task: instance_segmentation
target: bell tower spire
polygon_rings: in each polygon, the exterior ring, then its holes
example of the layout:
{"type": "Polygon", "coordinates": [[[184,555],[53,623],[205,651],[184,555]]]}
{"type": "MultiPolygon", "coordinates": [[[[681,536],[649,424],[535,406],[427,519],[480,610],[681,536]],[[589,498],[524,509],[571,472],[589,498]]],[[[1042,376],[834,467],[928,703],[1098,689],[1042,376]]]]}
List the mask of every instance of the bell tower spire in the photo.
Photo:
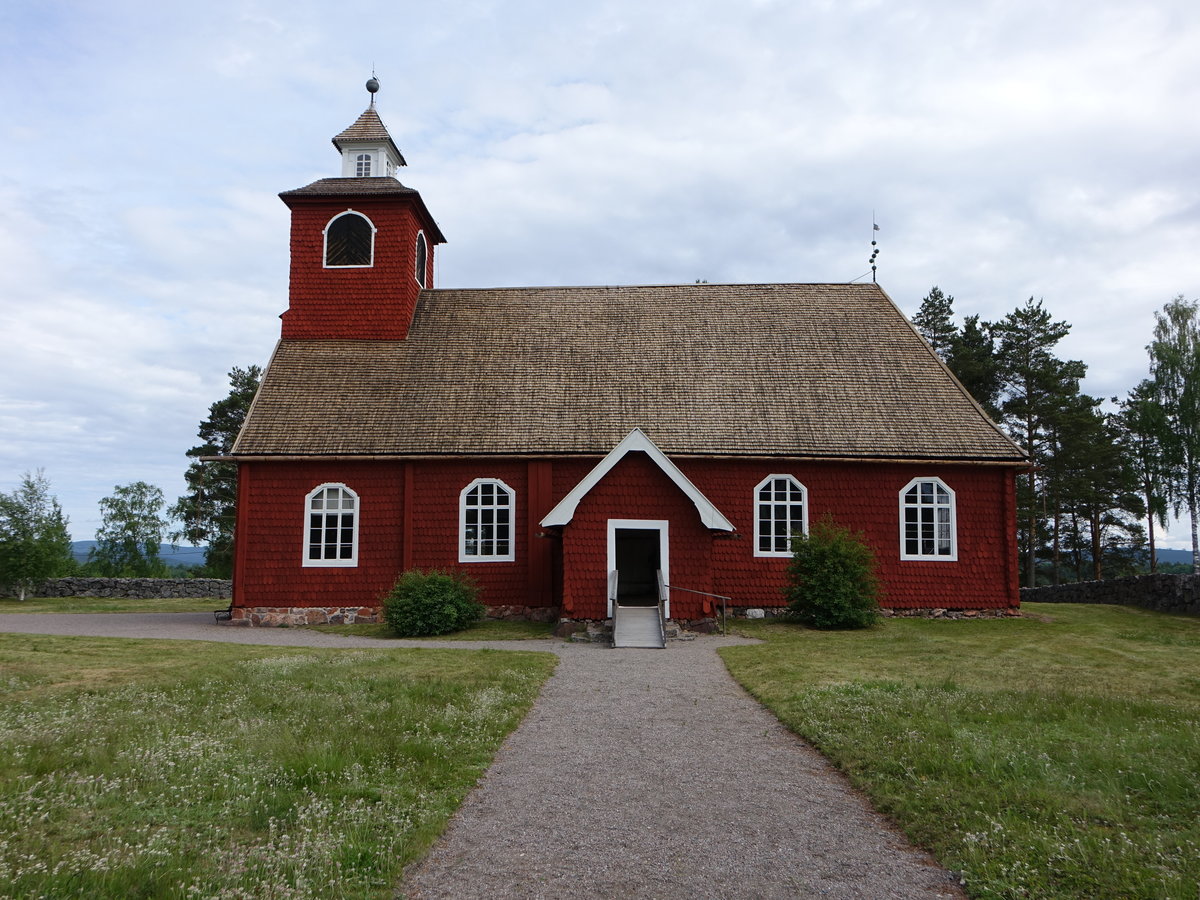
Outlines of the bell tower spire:
{"type": "Polygon", "coordinates": [[[375,96],[381,85],[373,73],[365,85],[371,97],[369,105],[353,124],[331,139],[342,156],[342,177],[394,177],[398,167],[405,166],[406,162],[384,125],[375,107],[375,96]]]}

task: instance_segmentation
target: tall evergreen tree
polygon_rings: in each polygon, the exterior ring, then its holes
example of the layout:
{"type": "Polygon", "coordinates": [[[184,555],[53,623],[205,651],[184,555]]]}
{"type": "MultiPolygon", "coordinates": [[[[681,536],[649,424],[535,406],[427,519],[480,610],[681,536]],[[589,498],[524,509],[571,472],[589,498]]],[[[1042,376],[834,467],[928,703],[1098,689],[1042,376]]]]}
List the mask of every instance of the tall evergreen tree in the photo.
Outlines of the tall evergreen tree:
{"type": "Polygon", "coordinates": [[[946,295],[936,285],[930,288],[929,294],[923,299],[918,313],[913,317],[912,322],[919,332],[942,359],[946,360],[959,331],[953,321],[953,296],[946,295]]]}
{"type": "Polygon", "coordinates": [[[173,539],[184,539],[195,546],[207,544],[205,572],[213,577],[229,577],[232,571],[234,525],[236,520],[237,471],[235,464],[228,462],[200,462],[201,458],[227,455],[231,450],[260,384],[262,371],[256,364],[243,369],[236,367],[229,372],[230,394],[210,406],[209,417],[199,425],[198,435],[203,442],[186,452],[193,460],[184,476],[189,490],[171,507],[170,514],[183,524],[181,530],[172,535],[173,539]]]}
{"type": "Polygon", "coordinates": [[[1056,451],[1046,464],[1049,480],[1062,482],[1052,486],[1056,517],[1064,507],[1072,521],[1086,528],[1086,544],[1081,530],[1075,541],[1074,551],[1090,560],[1092,580],[1103,578],[1106,560],[1118,546],[1141,546],[1144,540],[1138,519],[1145,511],[1137,490],[1137,479],[1129,458],[1122,450],[1115,418],[1100,412],[1100,401],[1083,393],[1065,398],[1049,426],[1059,439],[1056,451]]]}
{"type": "Polygon", "coordinates": [[[1144,380],[1131,390],[1127,398],[1122,402],[1116,421],[1119,431],[1119,440],[1135,474],[1146,512],[1151,574],[1157,571],[1155,524],[1165,529],[1167,522],[1166,472],[1165,468],[1164,449],[1169,440],[1167,415],[1157,399],[1154,381],[1144,380]]]}
{"type": "Polygon", "coordinates": [[[35,584],[47,578],[68,574],[76,566],[71,551],[71,540],[67,528],[68,522],[57,499],[50,492],[50,483],[40,468],[35,474],[25,473],[19,486],[10,494],[0,494],[0,585],[16,588],[21,602],[35,584]]]}
{"type": "Polygon", "coordinates": [[[1179,295],[1157,313],[1154,339],[1148,348],[1156,397],[1166,413],[1168,426],[1166,432],[1167,494],[1176,514],[1186,507],[1190,518],[1194,573],[1200,574],[1200,540],[1198,536],[1198,508],[1200,504],[1200,316],[1197,301],[1186,301],[1179,295]]]}
{"type": "Polygon", "coordinates": [[[962,328],[952,341],[946,361],[948,366],[963,385],[992,418],[998,421],[1002,417],[998,404],[1002,385],[999,361],[989,323],[981,322],[977,314],[965,318],[962,328]]]}
{"type": "Polygon", "coordinates": [[[1062,361],[1053,354],[1052,349],[1071,329],[1065,321],[1054,322],[1041,300],[1031,299],[991,327],[998,342],[999,373],[1005,396],[1000,408],[1004,425],[1030,455],[1034,470],[1019,477],[1018,500],[1022,512],[1019,532],[1027,586],[1036,586],[1037,555],[1045,536],[1045,514],[1042,504],[1041,468],[1046,462],[1051,421],[1063,406],[1063,398],[1079,394],[1078,386],[1086,371],[1086,366],[1080,361],[1062,361]]]}

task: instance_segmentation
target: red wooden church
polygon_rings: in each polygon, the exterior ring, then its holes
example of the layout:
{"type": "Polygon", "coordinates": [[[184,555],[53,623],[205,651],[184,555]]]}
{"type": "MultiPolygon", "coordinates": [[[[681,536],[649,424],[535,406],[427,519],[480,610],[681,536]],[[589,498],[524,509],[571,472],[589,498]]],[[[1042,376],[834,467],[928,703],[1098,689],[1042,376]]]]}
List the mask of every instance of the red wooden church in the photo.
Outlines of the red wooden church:
{"type": "Polygon", "coordinates": [[[1014,475],[1026,458],[971,399],[883,291],[874,284],[689,284],[680,286],[440,289],[433,285],[435,247],[446,240],[418,193],[393,176],[404,160],[374,109],[332,139],[343,159],[341,174],[280,195],[292,212],[290,295],[279,342],[233,453],[240,467],[233,617],[256,624],[364,620],[377,614],[380,597],[406,568],[468,569],[488,606],[545,619],[605,619],[614,593],[631,603],[656,593],[657,571],[668,586],[667,615],[694,621],[714,615],[713,595],[726,595],[739,607],[780,607],[791,534],[826,514],[866,536],[875,549],[888,608],[1004,609],[1017,606],[1014,475]]]}

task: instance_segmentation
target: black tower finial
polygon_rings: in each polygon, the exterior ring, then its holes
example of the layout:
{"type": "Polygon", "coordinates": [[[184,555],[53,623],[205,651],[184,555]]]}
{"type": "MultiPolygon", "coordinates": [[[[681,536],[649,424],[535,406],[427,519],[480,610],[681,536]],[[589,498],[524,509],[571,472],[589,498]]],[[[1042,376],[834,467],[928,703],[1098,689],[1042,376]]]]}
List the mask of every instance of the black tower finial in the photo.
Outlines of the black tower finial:
{"type": "Polygon", "coordinates": [[[379,91],[380,83],[373,68],[371,77],[366,83],[366,88],[370,94],[370,106],[374,108],[375,102],[375,94],[379,91]]]}
{"type": "Polygon", "coordinates": [[[881,229],[875,221],[874,211],[872,217],[872,236],[871,245],[873,249],[869,261],[873,283],[876,283],[877,259],[879,252],[875,233],[881,229]]]}

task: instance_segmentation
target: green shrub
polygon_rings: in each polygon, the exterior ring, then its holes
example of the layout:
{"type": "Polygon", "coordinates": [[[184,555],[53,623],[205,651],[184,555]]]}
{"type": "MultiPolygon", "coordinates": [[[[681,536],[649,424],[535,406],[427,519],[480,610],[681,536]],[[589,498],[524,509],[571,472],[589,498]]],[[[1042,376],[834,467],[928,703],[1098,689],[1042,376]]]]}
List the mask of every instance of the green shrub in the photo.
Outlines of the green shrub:
{"type": "Polygon", "coordinates": [[[443,634],[463,629],[479,620],[484,612],[484,607],[477,601],[478,589],[474,582],[464,574],[439,570],[410,570],[403,573],[383,601],[385,621],[398,636],[409,637],[443,634]]]}
{"type": "Polygon", "coordinates": [[[875,559],[861,532],[856,534],[838,525],[827,515],[811,528],[808,536],[797,534],[793,537],[793,556],[788,568],[788,586],[784,590],[793,618],[809,626],[825,629],[866,628],[878,621],[879,584],[875,572],[875,559]]]}

